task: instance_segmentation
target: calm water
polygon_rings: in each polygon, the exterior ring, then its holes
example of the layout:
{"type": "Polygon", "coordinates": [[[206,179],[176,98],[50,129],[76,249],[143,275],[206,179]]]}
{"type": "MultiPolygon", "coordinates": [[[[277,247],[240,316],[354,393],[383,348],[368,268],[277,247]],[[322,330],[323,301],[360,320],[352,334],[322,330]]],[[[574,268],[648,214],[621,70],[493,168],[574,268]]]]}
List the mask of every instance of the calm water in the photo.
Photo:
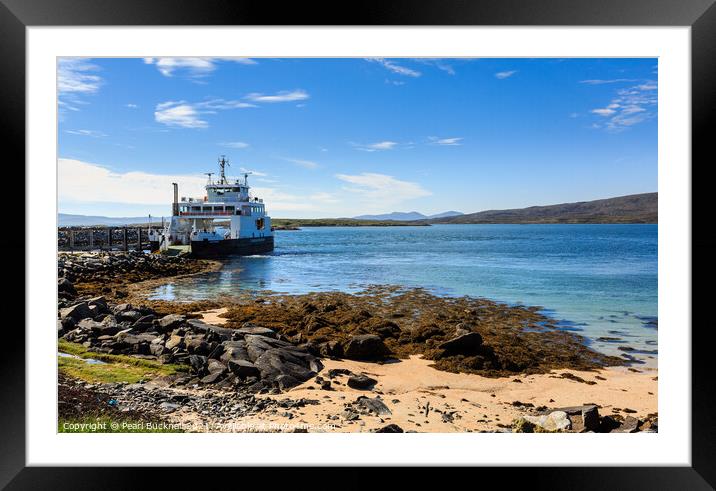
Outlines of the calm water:
{"type": "MultiPolygon", "coordinates": [[[[503,302],[543,306],[546,314],[563,321],[562,327],[585,335],[596,349],[615,353],[617,343],[595,341],[600,336],[621,337],[631,346],[644,351],[655,351],[657,335],[657,225],[438,225],[429,227],[368,227],[306,228],[299,231],[276,231],[276,251],[270,255],[235,258],[227,262],[223,271],[201,276],[192,281],[165,285],[155,291],[152,297],[175,300],[203,299],[240,290],[267,290],[290,293],[333,290],[353,292],[368,284],[395,284],[426,287],[441,295],[465,295],[485,297],[503,302]]],[[[641,353],[642,358],[655,357],[655,353],[641,353]]]]}

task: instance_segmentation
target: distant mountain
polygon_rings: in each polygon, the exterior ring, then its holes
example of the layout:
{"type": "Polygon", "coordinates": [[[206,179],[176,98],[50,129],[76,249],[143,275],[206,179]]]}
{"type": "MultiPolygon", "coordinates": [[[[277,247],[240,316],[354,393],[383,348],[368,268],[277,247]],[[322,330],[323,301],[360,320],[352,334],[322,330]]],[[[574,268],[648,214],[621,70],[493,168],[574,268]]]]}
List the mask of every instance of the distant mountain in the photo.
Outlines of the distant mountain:
{"type": "MultiPolygon", "coordinates": [[[[138,224],[148,224],[148,216],[140,217],[115,217],[93,216],[78,215],[59,213],[58,216],[58,226],[62,227],[83,226],[118,226],[138,224]]],[[[153,221],[157,221],[157,218],[153,218],[153,221]]]]}
{"type": "Polygon", "coordinates": [[[409,212],[394,212],[385,214],[373,215],[364,215],[353,217],[354,219],[363,220],[385,220],[406,221],[410,221],[430,219],[462,215],[462,212],[452,211],[448,211],[433,215],[425,215],[415,211],[409,212]]]}
{"type": "Polygon", "coordinates": [[[521,224],[540,223],[658,223],[658,193],[646,193],[591,201],[559,204],[546,206],[535,206],[521,209],[491,210],[457,216],[431,219],[425,221],[432,223],[472,224],[507,223],[521,224]]]}

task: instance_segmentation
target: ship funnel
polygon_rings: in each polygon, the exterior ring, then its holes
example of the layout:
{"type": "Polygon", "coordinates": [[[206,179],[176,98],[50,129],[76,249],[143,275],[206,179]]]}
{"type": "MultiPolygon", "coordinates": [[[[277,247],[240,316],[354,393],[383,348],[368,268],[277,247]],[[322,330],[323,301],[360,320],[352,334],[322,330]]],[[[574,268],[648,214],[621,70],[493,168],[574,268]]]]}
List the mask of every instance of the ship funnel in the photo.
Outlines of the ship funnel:
{"type": "Polygon", "coordinates": [[[178,189],[178,184],[176,183],[172,183],[174,196],[173,195],[172,215],[175,216],[179,216],[179,210],[178,189]]]}

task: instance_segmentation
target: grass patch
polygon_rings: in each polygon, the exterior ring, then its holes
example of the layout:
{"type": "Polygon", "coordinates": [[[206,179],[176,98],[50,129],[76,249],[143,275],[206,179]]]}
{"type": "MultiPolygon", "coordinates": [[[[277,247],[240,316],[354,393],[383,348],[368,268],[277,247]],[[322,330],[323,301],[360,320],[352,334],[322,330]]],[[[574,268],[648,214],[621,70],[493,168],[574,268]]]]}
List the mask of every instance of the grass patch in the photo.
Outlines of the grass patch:
{"type": "Polygon", "coordinates": [[[153,360],[147,360],[125,355],[115,355],[88,351],[83,345],[69,342],[65,340],[59,340],[58,351],[79,357],[80,358],[58,357],[59,370],[69,376],[94,383],[111,383],[120,382],[133,383],[149,380],[157,377],[172,375],[189,370],[187,366],[172,364],[162,364],[153,360]],[[95,364],[87,363],[82,359],[93,359],[105,362],[104,364],[95,364]]]}
{"type": "Polygon", "coordinates": [[[141,420],[117,418],[113,418],[107,415],[100,415],[98,416],[89,416],[73,419],[60,419],[58,422],[58,433],[183,433],[183,430],[177,425],[148,420],[147,421],[141,420]]]}

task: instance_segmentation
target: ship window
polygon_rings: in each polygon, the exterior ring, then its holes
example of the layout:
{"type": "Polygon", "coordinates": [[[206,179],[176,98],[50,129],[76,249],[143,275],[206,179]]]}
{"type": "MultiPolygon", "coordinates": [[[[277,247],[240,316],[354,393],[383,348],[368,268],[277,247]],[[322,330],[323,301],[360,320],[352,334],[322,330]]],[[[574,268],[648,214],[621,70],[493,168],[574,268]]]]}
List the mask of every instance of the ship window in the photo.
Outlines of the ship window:
{"type": "Polygon", "coordinates": [[[231,212],[233,212],[235,208],[234,206],[226,206],[226,211],[231,212]]]}
{"type": "Polygon", "coordinates": [[[191,211],[201,211],[201,207],[199,206],[192,206],[191,209],[191,211]]]}

